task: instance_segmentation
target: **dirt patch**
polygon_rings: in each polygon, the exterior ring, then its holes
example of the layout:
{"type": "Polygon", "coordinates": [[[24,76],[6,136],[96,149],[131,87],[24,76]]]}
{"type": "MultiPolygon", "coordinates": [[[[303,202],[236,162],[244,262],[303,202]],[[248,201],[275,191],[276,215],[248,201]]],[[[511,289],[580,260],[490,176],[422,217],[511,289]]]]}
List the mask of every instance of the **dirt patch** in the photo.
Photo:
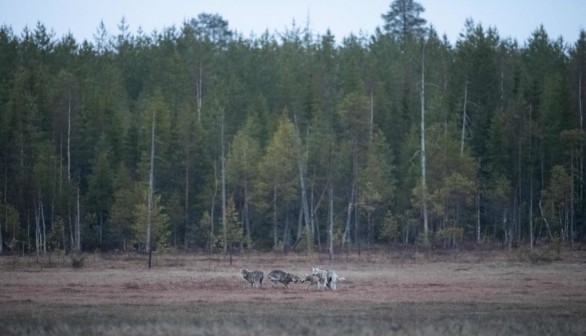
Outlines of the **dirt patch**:
{"type": "Polygon", "coordinates": [[[158,256],[152,269],[146,269],[144,256],[128,255],[89,255],[83,269],[73,269],[64,261],[62,265],[46,268],[25,258],[1,257],[0,265],[0,334],[70,335],[79,334],[223,334],[236,335],[258,333],[326,335],[337,334],[580,334],[586,333],[586,255],[578,255],[554,263],[535,265],[504,258],[488,258],[485,254],[480,261],[472,255],[451,256],[441,259],[389,258],[384,255],[341,257],[331,262],[314,255],[283,255],[266,253],[236,256],[231,267],[222,256],[194,255],[158,256]],[[280,285],[273,289],[266,279],[261,289],[243,289],[244,283],[239,274],[240,268],[259,269],[267,274],[271,269],[279,268],[298,275],[310,272],[313,265],[334,269],[347,280],[339,283],[337,292],[318,290],[314,286],[307,290],[304,284],[291,284],[289,290],[280,285]]]}

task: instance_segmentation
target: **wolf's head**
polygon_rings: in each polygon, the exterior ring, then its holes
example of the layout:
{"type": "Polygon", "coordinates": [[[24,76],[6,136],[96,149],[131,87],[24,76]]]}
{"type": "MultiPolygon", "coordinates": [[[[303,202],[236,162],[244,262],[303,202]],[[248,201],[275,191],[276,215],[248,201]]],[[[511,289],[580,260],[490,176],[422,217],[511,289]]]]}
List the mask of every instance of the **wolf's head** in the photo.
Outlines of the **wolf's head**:
{"type": "Polygon", "coordinates": [[[312,267],[312,275],[318,275],[320,272],[321,271],[320,268],[316,267],[312,267]]]}

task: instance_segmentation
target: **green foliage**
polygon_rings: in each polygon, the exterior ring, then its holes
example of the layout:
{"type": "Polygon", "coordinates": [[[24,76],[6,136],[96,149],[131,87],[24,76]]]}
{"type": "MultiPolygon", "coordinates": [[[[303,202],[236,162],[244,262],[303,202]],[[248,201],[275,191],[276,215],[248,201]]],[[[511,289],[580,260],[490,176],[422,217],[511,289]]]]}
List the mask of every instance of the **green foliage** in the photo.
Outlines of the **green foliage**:
{"type": "Polygon", "coordinates": [[[550,180],[546,189],[542,190],[543,209],[544,213],[542,215],[546,217],[545,219],[552,223],[552,230],[560,236],[565,236],[561,233],[566,227],[566,225],[570,208],[572,182],[571,177],[563,166],[556,165],[552,169],[552,174],[550,180]]]}
{"type": "MultiPolygon", "coordinates": [[[[151,212],[151,244],[158,249],[168,246],[171,233],[170,222],[168,215],[164,212],[165,208],[161,204],[161,196],[155,194],[153,197],[153,202],[151,212]]],[[[148,192],[146,187],[138,189],[142,196],[140,201],[136,206],[134,210],[134,220],[131,224],[132,230],[132,238],[131,242],[141,250],[145,248],[146,240],[146,235],[148,212],[147,196],[148,192]]]]}
{"type": "Polygon", "coordinates": [[[227,200],[226,209],[226,233],[228,239],[224,240],[223,233],[218,233],[215,237],[215,244],[217,248],[222,248],[225,240],[231,249],[242,244],[246,244],[250,247],[251,242],[247,241],[247,237],[244,235],[244,231],[242,223],[238,219],[238,214],[235,208],[234,202],[231,198],[227,200]]]}
{"type": "Polygon", "coordinates": [[[7,245],[10,249],[16,249],[18,244],[25,241],[25,233],[24,229],[20,225],[20,215],[17,209],[13,206],[9,204],[0,204],[0,230],[3,230],[2,235],[3,243],[7,245]]]}
{"type": "Polygon", "coordinates": [[[146,217],[145,184],[149,176],[152,117],[156,118],[154,234],[159,247],[170,243],[195,248],[212,246],[222,223],[219,192],[221,144],[226,156],[227,192],[230,196],[230,245],[265,247],[303,238],[296,225],[303,214],[299,177],[304,175],[310,221],[317,225],[309,244],[327,241],[331,200],[335,243],[349,237],[352,244],[391,241],[414,243],[421,237],[420,142],[420,83],[424,61],[428,205],[431,234],[440,243],[457,243],[480,234],[491,240],[526,242],[531,222],[536,244],[549,237],[584,240],[586,207],[583,189],[584,103],[586,96],[586,32],[582,31],[575,44],[550,39],[544,27],[538,27],[525,42],[501,38],[496,29],[467,20],[454,46],[421,18],[424,8],[414,0],[395,0],[382,16],[381,27],[371,37],[364,34],[336,37],[328,32],[318,38],[294,24],[283,32],[245,38],[234,33],[221,15],[204,13],[186,20],[181,27],[132,35],[124,19],[114,37],[100,24],[94,41],[77,42],[70,34],[58,39],[42,24],[15,35],[9,27],[0,27],[0,180],[2,184],[0,222],[5,246],[14,249],[34,239],[27,227],[39,201],[52,212],[46,219],[50,249],[69,249],[73,238],[79,188],[83,248],[123,249],[143,244],[146,217]]]}
{"type": "Polygon", "coordinates": [[[391,4],[388,12],[382,15],[384,22],[384,29],[389,33],[401,40],[404,40],[410,37],[418,37],[423,35],[425,29],[424,27],[426,20],[420,17],[420,14],[425,11],[422,5],[415,1],[411,0],[394,0],[391,4]]]}
{"type": "Polygon", "coordinates": [[[400,232],[399,228],[400,228],[398,220],[390,211],[387,211],[382,224],[380,231],[380,236],[385,239],[389,242],[393,241],[400,237],[400,232]]]}
{"type": "Polygon", "coordinates": [[[286,117],[286,113],[284,113],[279,120],[278,127],[266,149],[266,153],[260,164],[260,170],[259,174],[266,188],[265,192],[272,194],[275,189],[279,196],[287,200],[294,197],[297,186],[297,171],[296,166],[297,158],[294,124],[286,117]]]}

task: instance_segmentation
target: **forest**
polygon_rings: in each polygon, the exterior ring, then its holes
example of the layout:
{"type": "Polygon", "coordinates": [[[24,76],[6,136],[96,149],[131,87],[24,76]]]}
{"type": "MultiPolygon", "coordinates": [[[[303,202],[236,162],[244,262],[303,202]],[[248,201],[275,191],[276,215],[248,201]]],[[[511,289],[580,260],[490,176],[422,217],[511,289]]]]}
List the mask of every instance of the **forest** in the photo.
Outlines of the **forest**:
{"type": "Polygon", "coordinates": [[[101,22],[92,41],[78,41],[70,34],[59,37],[41,23],[16,34],[9,25],[0,26],[0,253],[44,253],[52,251],[195,250],[227,250],[327,251],[331,254],[374,247],[422,246],[435,249],[472,248],[482,245],[503,248],[560,243],[574,248],[586,239],[586,219],[584,101],[586,94],[586,30],[573,42],[549,36],[544,26],[537,27],[524,42],[501,37],[496,27],[486,27],[468,18],[456,43],[451,43],[423,18],[424,8],[412,0],[394,0],[373,35],[353,34],[343,37],[315,34],[310,27],[294,23],[283,31],[245,37],[218,14],[203,13],[160,31],[133,33],[123,17],[116,32],[110,33],[101,22]]]}

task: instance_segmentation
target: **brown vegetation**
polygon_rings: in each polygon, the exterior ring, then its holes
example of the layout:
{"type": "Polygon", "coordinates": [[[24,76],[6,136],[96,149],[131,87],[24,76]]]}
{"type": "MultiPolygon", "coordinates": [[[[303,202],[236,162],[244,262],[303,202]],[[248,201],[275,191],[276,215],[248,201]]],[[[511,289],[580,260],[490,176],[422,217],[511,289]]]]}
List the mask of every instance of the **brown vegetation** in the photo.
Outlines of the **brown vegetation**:
{"type": "Polygon", "coordinates": [[[391,255],[382,253],[340,256],[331,263],[319,255],[256,253],[245,254],[235,257],[231,267],[223,255],[204,255],[170,254],[155,256],[153,269],[146,269],[146,256],[130,254],[86,255],[83,269],[74,269],[66,258],[51,263],[51,267],[41,267],[46,260],[24,257],[0,257],[0,333],[4,335],[17,334],[233,334],[324,334],[390,333],[399,334],[537,334],[583,334],[586,330],[586,252],[562,251],[558,261],[534,264],[521,252],[510,254],[499,252],[424,255],[404,252],[391,255]],[[258,269],[267,272],[276,267],[297,275],[308,273],[314,264],[333,269],[348,280],[340,283],[336,292],[304,288],[304,284],[292,284],[288,290],[281,288],[243,289],[239,272],[240,268],[258,269]]]}

